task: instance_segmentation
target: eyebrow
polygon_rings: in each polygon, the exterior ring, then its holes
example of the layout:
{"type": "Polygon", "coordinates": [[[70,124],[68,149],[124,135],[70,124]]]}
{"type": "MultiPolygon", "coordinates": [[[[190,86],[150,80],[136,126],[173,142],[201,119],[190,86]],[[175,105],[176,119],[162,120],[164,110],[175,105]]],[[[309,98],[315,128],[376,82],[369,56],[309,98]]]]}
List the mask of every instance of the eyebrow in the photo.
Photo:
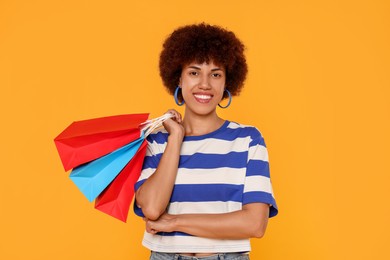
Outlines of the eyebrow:
{"type": "MultiPolygon", "coordinates": [[[[201,70],[201,68],[197,66],[188,66],[188,68],[193,68],[194,69],[201,70]]],[[[221,70],[222,72],[222,69],[218,67],[216,68],[211,69],[211,71],[216,71],[221,70]]]]}

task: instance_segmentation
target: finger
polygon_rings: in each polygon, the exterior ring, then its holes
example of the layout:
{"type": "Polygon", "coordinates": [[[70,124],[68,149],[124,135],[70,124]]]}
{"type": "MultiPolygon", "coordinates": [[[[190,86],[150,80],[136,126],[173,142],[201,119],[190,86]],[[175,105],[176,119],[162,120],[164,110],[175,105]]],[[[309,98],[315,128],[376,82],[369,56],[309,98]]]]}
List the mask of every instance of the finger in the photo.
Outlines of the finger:
{"type": "Polygon", "coordinates": [[[183,122],[182,121],[182,117],[180,113],[176,112],[175,116],[175,120],[179,123],[183,122]]]}
{"type": "Polygon", "coordinates": [[[170,109],[166,112],[171,114],[175,117],[172,118],[177,122],[181,123],[182,119],[182,118],[181,114],[177,111],[173,109],[170,109]]]}
{"type": "Polygon", "coordinates": [[[152,228],[150,224],[147,224],[146,227],[146,231],[151,234],[155,234],[159,232],[158,231],[152,228]]]}
{"type": "Polygon", "coordinates": [[[176,115],[177,113],[177,111],[173,109],[169,109],[169,111],[168,109],[166,113],[171,113],[169,114],[176,115]]]}
{"type": "Polygon", "coordinates": [[[181,123],[182,121],[182,116],[179,112],[178,114],[178,122],[181,123]]]}
{"type": "Polygon", "coordinates": [[[148,233],[152,233],[152,229],[149,223],[147,221],[146,226],[146,230],[148,233]]]}
{"type": "Polygon", "coordinates": [[[157,233],[157,231],[155,230],[151,230],[147,231],[148,233],[153,234],[153,235],[157,233]]]}
{"type": "Polygon", "coordinates": [[[147,227],[146,230],[146,232],[151,233],[153,233],[153,230],[152,229],[147,227]]]}

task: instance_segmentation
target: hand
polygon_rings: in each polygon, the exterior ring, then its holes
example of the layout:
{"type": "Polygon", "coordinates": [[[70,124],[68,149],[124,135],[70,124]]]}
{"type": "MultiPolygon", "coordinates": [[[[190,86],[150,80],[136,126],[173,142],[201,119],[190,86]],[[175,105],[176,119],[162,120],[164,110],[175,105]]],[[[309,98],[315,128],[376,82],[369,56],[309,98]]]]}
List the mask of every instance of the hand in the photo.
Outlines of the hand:
{"type": "Polygon", "coordinates": [[[169,134],[170,135],[176,135],[180,138],[183,139],[185,134],[184,128],[182,124],[182,117],[180,113],[173,109],[171,109],[166,112],[171,114],[175,116],[174,117],[166,120],[166,121],[163,122],[163,125],[166,130],[169,134]]]}
{"type": "Polygon", "coordinates": [[[146,218],[142,218],[145,222],[146,226],[146,230],[148,233],[155,234],[159,232],[171,232],[176,231],[175,229],[175,225],[177,218],[177,216],[168,214],[169,213],[164,213],[164,214],[160,216],[160,218],[155,221],[152,221],[146,218]]]}

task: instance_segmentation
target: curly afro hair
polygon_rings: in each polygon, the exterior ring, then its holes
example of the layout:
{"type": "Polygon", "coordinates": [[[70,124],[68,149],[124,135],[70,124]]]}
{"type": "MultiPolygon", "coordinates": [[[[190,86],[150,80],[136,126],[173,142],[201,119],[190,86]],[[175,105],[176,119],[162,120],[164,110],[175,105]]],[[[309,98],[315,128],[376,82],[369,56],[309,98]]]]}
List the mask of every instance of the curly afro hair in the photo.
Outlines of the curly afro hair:
{"type": "MultiPolygon", "coordinates": [[[[247,66],[244,51],[245,47],[241,41],[236,37],[234,33],[217,26],[201,23],[178,28],[166,39],[163,45],[163,49],[160,55],[159,67],[162,80],[169,93],[173,94],[179,82],[182,70],[185,65],[192,62],[207,63],[211,60],[216,64],[225,68],[226,72],[226,88],[230,91],[232,95],[238,95],[243,87],[244,82],[247,74],[247,66]]],[[[224,99],[228,95],[224,93],[224,99]]]]}

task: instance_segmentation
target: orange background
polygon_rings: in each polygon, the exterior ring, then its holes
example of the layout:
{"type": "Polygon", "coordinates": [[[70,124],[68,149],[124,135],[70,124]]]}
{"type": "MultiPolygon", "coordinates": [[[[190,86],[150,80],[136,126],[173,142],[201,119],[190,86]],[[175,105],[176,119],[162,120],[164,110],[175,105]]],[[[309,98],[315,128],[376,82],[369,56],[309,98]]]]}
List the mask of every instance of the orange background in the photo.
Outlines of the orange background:
{"type": "Polygon", "coordinates": [[[390,259],[389,193],[390,71],[390,5],[388,1],[225,1],[87,1],[83,0],[61,1],[0,1],[0,108],[1,118],[0,259],[147,259],[148,251],[141,246],[144,222],[130,213],[127,225],[98,211],[82,195],[64,172],[52,139],[74,120],[126,113],[150,112],[153,118],[176,106],[162,86],[158,71],[158,58],[162,42],[171,31],[181,25],[203,21],[223,26],[235,32],[246,44],[250,72],[242,95],[235,97],[229,110],[219,110],[222,117],[258,127],[264,135],[269,151],[274,189],[280,211],[279,215],[271,220],[264,238],[252,240],[252,259],[390,259]]]}

